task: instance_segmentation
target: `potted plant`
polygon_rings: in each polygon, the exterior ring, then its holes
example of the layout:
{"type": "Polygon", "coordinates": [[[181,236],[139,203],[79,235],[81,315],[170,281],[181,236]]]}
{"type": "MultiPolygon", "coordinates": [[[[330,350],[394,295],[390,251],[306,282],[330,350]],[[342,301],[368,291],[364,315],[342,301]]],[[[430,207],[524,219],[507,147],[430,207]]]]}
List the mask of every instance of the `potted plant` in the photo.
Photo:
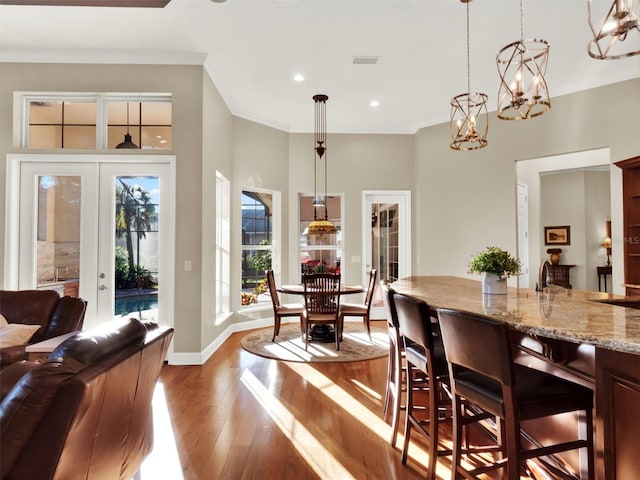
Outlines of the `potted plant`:
{"type": "Polygon", "coordinates": [[[520,263],[510,253],[495,246],[489,246],[483,251],[476,254],[469,263],[469,273],[480,273],[483,275],[482,286],[483,293],[490,294],[507,294],[507,278],[513,275],[517,275],[520,270],[520,263]]]}

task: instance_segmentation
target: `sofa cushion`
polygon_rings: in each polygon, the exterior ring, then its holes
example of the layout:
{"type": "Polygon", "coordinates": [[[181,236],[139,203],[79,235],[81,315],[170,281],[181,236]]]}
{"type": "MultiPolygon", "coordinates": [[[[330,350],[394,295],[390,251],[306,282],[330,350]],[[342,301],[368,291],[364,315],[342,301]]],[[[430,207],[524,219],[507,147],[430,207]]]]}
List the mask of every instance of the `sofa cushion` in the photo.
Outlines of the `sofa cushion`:
{"type": "Polygon", "coordinates": [[[38,325],[9,324],[0,326],[0,348],[4,348],[6,347],[27,344],[36,331],[42,328],[38,325]]]}
{"type": "Polygon", "coordinates": [[[8,323],[5,317],[0,313],[0,326],[7,325],[8,323]]]}
{"type": "Polygon", "coordinates": [[[28,442],[44,416],[48,412],[50,405],[65,381],[77,373],[82,366],[76,362],[69,363],[49,362],[33,369],[23,376],[0,403],[0,437],[2,441],[2,447],[0,451],[0,478],[6,478],[14,465],[20,453],[28,442]]]}
{"type": "Polygon", "coordinates": [[[27,324],[45,326],[49,323],[51,317],[60,297],[56,291],[50,290],[22,290],[18,291],[0,290],[0,313],[2,313],[9,323],[27,324]]]}
{"type": "Polygon", "coordinates": [[[94,363],[105,356],[110,355],[131,345],[143,346],[148,329],[139,320],[132,318],[114,322],[110,322],[89,331],[81,332],[63,342],[49,355],[48,359],[65,358],[72,358],[86,365],[94,363]]]}

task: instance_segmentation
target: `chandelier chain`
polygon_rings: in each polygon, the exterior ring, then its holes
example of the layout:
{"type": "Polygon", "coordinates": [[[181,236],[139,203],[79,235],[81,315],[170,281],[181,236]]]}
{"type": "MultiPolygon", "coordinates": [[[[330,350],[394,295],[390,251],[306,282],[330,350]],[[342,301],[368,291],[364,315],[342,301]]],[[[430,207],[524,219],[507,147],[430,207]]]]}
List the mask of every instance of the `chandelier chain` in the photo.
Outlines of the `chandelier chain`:
{"type": "Polygon", "coordinates": [[[470,85],[470,31],[469,8],[469,3],[471,2],[466,2],[466,21],[467,51],[467,91],[470,95],[471,92],[470,85]]]}
{"type": "Polygon", "coordinates": [[[520,0],[520,25],[521,41],[524,42],[524,36],[523,17],[523,0],[520,0]]]}

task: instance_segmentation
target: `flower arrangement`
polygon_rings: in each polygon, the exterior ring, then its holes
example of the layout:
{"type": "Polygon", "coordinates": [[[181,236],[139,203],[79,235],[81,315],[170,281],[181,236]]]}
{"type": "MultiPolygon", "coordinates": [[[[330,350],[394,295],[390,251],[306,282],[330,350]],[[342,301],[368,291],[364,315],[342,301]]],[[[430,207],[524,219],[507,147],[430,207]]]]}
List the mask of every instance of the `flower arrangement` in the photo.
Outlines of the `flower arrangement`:
{"type": "Polygon", "coordinates": [[[483,251],[478,253],[473,257],[468,266],[470,273],[493,273],[497,275],[501,278],[516,275],[520,272],[520,264],[518,260],[513,257],[510,253],[495,246],[489,246],[483,251]]]}

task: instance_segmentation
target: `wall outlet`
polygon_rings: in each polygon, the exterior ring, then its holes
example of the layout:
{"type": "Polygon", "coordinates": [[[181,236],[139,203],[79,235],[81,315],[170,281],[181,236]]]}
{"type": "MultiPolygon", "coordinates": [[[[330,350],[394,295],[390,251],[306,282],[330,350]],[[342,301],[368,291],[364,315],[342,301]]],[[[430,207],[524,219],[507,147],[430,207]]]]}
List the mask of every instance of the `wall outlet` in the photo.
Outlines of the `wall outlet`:
{"type": "Polygon", "coordinates": [[[189,260],[185,260],[184,263],[184,271],[186,271],[188,272],[192,270],[192,262],[189,260]]]}

